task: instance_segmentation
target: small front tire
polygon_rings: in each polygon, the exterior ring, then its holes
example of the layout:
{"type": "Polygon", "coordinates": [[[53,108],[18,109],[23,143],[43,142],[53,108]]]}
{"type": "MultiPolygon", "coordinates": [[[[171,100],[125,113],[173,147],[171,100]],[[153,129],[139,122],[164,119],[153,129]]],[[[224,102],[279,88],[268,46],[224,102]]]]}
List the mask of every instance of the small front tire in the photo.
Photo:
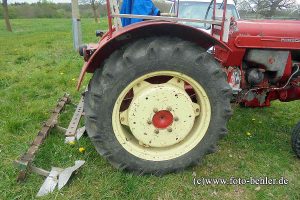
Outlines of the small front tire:
{"type": "Polygon", "coordinates": [[[291,140],[292,144],[292,148],[295,153],[299,159],[300,157],[300,121],[295,127],[292,132],[292,140],[291,138],[292,142],[291,140]]]}

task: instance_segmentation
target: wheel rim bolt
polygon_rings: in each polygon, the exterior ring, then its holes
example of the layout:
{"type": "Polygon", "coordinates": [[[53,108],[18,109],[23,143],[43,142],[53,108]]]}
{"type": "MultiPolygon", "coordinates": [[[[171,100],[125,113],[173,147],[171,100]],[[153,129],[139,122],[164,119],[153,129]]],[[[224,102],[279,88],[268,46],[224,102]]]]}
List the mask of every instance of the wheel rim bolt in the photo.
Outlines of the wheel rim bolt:
{"type": "Polygon", "coordinates": [[[149,125],[152,124],[151,120],[148,120],[147,122],[149,125]]]}
{"type": "Polygon", "coordinates": [[[178,117],[174,117],[174,121],[178,121],[180,119],[178,117]]]}
{"type": "Polygon", "coordinates": [[[196,110],[196,112],[199,112],[200,111],[198,107],[196,110]]]}
{"type": "Polygon", "coordinates": [[[160,132],[158,131],[160,130],[156,129],[153,131],[157,134],[160,132]]]}

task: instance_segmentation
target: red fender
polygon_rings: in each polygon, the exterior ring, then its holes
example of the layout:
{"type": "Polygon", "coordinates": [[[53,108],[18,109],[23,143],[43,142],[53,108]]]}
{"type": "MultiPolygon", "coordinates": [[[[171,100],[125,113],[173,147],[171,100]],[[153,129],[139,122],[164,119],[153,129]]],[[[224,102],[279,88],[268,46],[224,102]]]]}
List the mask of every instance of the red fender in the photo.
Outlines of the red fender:
{"type": "Polygon", "coordinates": [[[111,33],[109,32],[105,34],[97,45],[89,45],[87,49],[89,49],[93,52],[91,56],[87,60],[84,64],[79,78],[78,80],[77,89],[79,89],[84,77],[86,72],[93,73],[95,69],[99,68],[102,62],[112,54],[115,50],[120,48],[123,45],[130,42],[140,38],[150,37],[156,35],[160,36],[164,35],[182,38],[183,39],[197,44],[207,50],[211,47],[216,45],[221,47],[227,52],[231,49],[224,43],[211,36],[211,35],[203,31],[193,27],[188,26],[178,23],[162,21],[143,21],[145,22],[136,23],[125,27],[117,31],[111,33]]]}

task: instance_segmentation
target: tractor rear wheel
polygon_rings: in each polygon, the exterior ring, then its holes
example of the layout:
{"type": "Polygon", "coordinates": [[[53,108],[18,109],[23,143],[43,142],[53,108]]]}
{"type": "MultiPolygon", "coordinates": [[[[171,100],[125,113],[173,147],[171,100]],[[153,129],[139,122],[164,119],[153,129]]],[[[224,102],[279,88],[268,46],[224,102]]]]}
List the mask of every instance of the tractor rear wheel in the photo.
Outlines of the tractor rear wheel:
{"type": "Polygon", "coordinates": [[[181,170],[189,166],[198,164],[205,155],[216,151],[216,145],[218,140],[227,133],[226,124],[232,113],[230,105],[231,89],[225,80],[225,76],[218,63],[204,50],[195,44],[177,38],[161,37],[151,37],[153,38],[140,39],[116,51],[105,61],[103,66],[95,71],[86,94],[84,107],[87,132],[98,152],[103,156],[114,166],[119,169],[131,171],[140,174],[148,173],[158,175],[181,170]]]}

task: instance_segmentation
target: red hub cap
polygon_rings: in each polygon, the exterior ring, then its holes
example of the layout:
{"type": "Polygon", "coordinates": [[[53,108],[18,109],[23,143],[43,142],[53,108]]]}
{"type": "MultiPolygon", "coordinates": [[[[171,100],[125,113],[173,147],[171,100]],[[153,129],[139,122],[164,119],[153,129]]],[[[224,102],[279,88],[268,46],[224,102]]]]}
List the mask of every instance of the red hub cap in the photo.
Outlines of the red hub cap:
{"type": "Polygon", "coordinates": [[[157,128],[162,128],[160,129],[166,128],[173,123],[173,117],[172,113],[166,110],[162,110],[160,111],[155,113],[155,114],[152,119],[152,121],[153,125],[157,128]]]}

